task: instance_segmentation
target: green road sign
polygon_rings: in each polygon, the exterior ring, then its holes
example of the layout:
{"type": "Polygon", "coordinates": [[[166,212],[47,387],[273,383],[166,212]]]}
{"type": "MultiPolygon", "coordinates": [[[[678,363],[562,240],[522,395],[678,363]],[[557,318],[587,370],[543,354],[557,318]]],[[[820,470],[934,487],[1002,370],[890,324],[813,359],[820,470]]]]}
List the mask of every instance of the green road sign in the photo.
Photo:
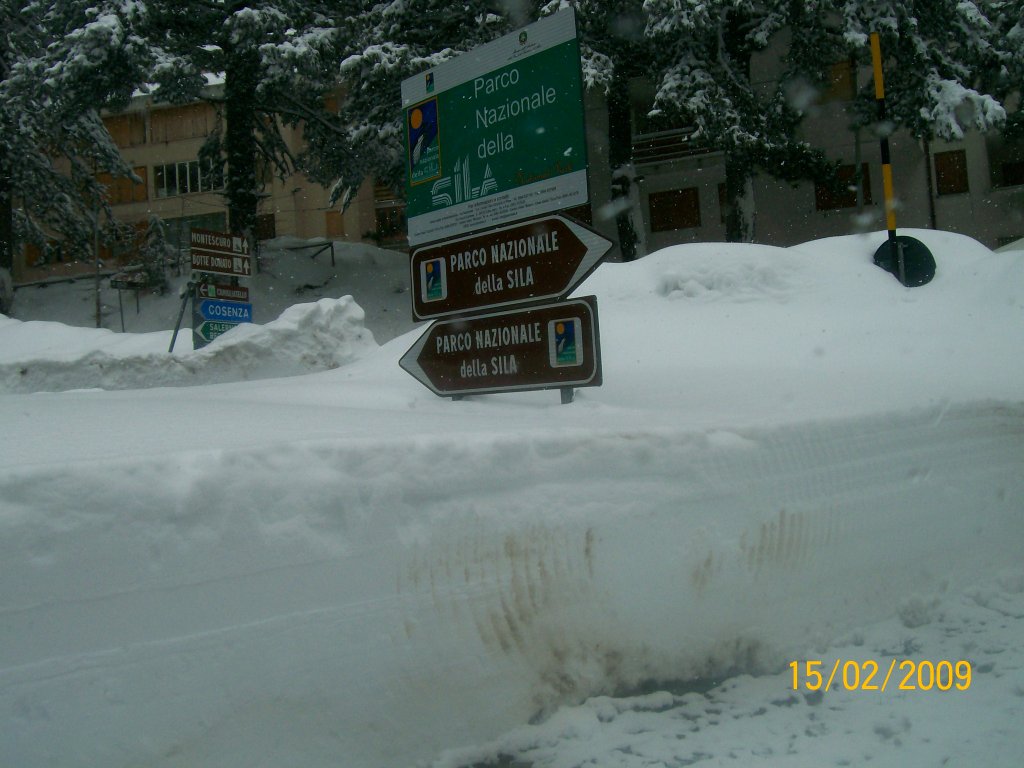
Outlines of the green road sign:
{"type": "Polygon", "coordinates": [[[587,166],[579,50],[574,13],[571,7],[402,82],[402,95],[406,129],[407,213],[410,245],[415,245],[454,237],[467,232],[584,204],[588,201],[587,166]]]}
{"type": "Polygon", "coordinates": [[[239,324],[220,321],[212,321],[208,320],[203,322],[196,328],[195,333],[208,343],[239,324]]]}

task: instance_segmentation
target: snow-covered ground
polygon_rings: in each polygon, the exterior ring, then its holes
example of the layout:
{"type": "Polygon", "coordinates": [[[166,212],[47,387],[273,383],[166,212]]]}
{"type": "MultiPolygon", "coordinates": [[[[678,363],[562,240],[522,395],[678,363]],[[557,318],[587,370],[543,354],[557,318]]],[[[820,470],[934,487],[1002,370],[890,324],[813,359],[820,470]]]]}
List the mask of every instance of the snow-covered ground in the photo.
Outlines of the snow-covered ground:
{"type": "MultiPolygon", "coordinates": [[[[314,285],[315,302],[290,308],[279,320],[230,332],[200,352],[165,353],[176,308],[174,296],[125,306],[130,334],[0,318],[0,423],[8,436],[0,483],[0,764],[16,766],[466,766],[475,764],[555,766],[750,765],[1020,766],[1024,750],[1024,266],[1017,254],[994,254],[969,239],[945,233],[913,231],[937,256],[938,275],[926,288],[906,289],[869,262],[883,235],[832,238],[789,249],[713,244],[669,248],[632,264],[605,264],[578,290],[600,301],[605,384],[562,406],[556,391],[440,400],[398,368],[398,358],[413,344],[403,257],[379,251],[339,251],[337,273],[354,261],[363,267],[330,282],[290,251],[268,255],[269,272],[254,286],[257,320],[298,285],[314,285]],[[807,662],[818,661],[829,692],[813,691],[807,662]]],[[[88,323],[91,297],[83,286],[18,290],[14,316],[88,323]]]]}

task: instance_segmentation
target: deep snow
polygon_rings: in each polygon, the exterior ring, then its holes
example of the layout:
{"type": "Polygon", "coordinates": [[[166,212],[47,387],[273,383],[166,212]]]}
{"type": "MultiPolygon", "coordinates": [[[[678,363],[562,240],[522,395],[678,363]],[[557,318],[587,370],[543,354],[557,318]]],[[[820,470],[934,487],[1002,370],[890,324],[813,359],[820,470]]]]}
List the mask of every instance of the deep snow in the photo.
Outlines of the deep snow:
{"type": "MultiPolygon", "coordinates": [[[[934,251],[940,268],[932,285],[908,290],[869,262],[883,235],[833,238],[790,249],[712,244],[675,247],[630,264],[604,264],[576,293],[599,296],[606,383],[563,407],[553,391],[441,401],[398,368],[397,360],[418,336],[408,320],[407,276],[378,278],[371,267],[404,259],[381,252],[339,253],[369,268],[317,290],[326,295],[262,326],[232,331],[201,352],[165,354],[169,333],[124,334],[0,319],[0,422],[19,439],[0,464],[0,759],[3,765],[458,766],[508,755],[539,766],[754,765],[1018,765],[1024,750],[1024,385],[1024,265],[957,235],[913,230],[934,251]],[[793,691],[790,660],[970,660],[974,677],[967,691],[793,691]]],[[[320,283],[313,266],[281,250],[257,295],[288,295],[286,271],[303,284],[320,283]]]]}

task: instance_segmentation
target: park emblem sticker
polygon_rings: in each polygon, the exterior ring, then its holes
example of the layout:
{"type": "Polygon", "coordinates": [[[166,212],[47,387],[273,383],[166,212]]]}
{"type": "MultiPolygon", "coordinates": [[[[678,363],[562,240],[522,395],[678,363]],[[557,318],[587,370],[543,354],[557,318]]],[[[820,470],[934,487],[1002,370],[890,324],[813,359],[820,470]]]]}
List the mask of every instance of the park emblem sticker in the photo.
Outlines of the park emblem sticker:
{"type": "Polygon", "coordinates": [[[426,302],[444,300],[447,296],[446,266],[444,257],[425,261],[420,264],[421,290],[421,301],[426,302]]]}
{"type": "Polygon", "coordinates": [[[583,350],[579,336],[581,327],[579,318],[573,318],[553,320],[548,323],[549,355],[550,365],[555,368],[563,367],[578,366],[583,363],[583,350]]]}
{"type": "Polygon", "coordinates": [[[407,115],[407,146],[410,184],[414,186],[438,178],[441,174],[440,149],[439,143],[437,98],[436,97],[409,108],[407,115]]]}

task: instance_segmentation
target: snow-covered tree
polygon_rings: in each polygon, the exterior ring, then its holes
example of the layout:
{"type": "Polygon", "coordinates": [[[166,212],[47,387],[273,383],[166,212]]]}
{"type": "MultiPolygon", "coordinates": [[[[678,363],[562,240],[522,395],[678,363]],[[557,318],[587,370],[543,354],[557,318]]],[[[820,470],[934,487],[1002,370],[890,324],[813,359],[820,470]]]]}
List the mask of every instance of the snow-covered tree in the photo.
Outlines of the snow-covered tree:
{"type": "Polygon", "coordinates": [[[1009,113],[1003,131],[1009,136],[1024,138],[1024,106],[1020,103],[1024,95],[1024,4],[1018,0],[995,0],[989,4],[989,16],[995,29],[992,39],[998,47],[998,66],[988,77],[992,90],[1002,96],[1004,106],[1015,98],[1017,103],[1016,109],[1009,113]]]}
{"type": "Polygon", "coordinates": [[[296,158],[281,134],[281,124],[296,124],[321,116],[323,95],[332,85],[331,42],[335,35],[335,10],[351,4],[292,0],[235,0],[183,3],[172,0],[144,0],[148,8],[146,34],[156,59],[153,74],[155,98],[176,103],[205,100],[217,103],[223,120],[204,148],[203,156],[224,168],[225,190],[231,231],[253,237],[259,195],[258,168],[261,161],[283,176],[295,170],[296,158]],[[223,90],[209,88],[210,82],[223,77],[223,90]]]}
{"type": "MultiPolygon", "coordinates": [[[[1004,76],[1008,49],[990,15],[999,7],[1008,13],[1002,0],[667,0],[646,0],[649,34],[666,55],[655,107],[694,126],[699,139],[726,156],[727,228],[730,240],[750,237],[749,218],[742,215],[753,172],[757,170],[792,181],[802,178],[830,179],[831,168],[818,150],[797,138],[806,100],[799,96],[808,86],[821,85],[828,66],[849,56],[862,63],[870,63],[869,33],[879,32],[886,57],[885,79],[889,127],[904,127],[917,137],[959,138],[967,128],[987,130],[1002,123],[1005,113],[999,97],[988,89],[1004,76]],[[790,41],[784,47],[785,71],[774,89],[761,91],[751,82],[751,56],[785,37],[790,41]]],[[[857,123],[868,124],[876,120],[872,89],[865,89],[857,123]]]]}
{"type": "Polygon", "coordinates": [[[10,269],[14,242],[32,241],[45,248],[48,236],[63,240],[59,247],[76,258],[91,254],[98,229],[106,229],[112,217],[96,174],[103,172],[118,176],[132,175],[102,123],[100,109],[125,104],[146,70],[149,53],[144,41],[133,31],[143,11],[135,0],[108,0],[104,2],[70,0],[60,3],[1,2],[6,31],[0,43],[0,266],[10,269]]]}
{"type": "Polygon", "coordinates": [[[528,3],[499,3],[488,0],[468,0],[455,4],[441,0],[391,0],[353,4],[347,17],[339,20],[334,43],[340,62],[337,73],[340,96],[335,114],[306,123],[305,136],[310,145],[303,168],[321,183],[333,184],[332,199],[345,203],[366,177],[373,177],[399,191],[403,186],[402,146],[404,127],[401,105],[401,81],[437,65],[532,20],[528,3]]]}
{"type": "Polygon", "coordinates": [[[570,5],[575,9],[578,21],[584,85],[588,90],[600,92],[605,98],[608,106],[609,126],[607,139],[608,159],[611,172],[611,215],[615,218],[620,256],[627,261],[636,257],[641,234],[637,229],[642,225],[636,218],[637,193],[632,187],[636,174],[632,164],[632,116],[630,84],[634,78],[648,75],[654,55],[650,41],[644,34],[645,20],[642,0],[555,0],[544,8],[543,13],[550,13],[570,5]]]}
{"type": "Polygon", "coordinates": [[[725,153],[727,239],[746,240],[752,236],[751,181],[757,169],[791,181],[806,178],[829,178],[833,168],[820,151],[798,137],[805,101],[794,95],[823,80],[826,67],[846,54],[840,37],[826,26],[823,4],[788,0],[753,1],[748,0],[647,0],[648,32],[659,53],[661,77],[654,107],[660,114],[695,129],[694,138],[712,150],[725,153]],[[778,83],[767,89],[755,85],[750,66],[755,53],[766,50],[773,37],[788,27],[793,34],[785,56],[785,71],[778,83]]]}
{"type": "Polygon", "coordinates": [[[884,76],[888,119],[897,126],[905,128],[918,138],[959,139],[968,128],[986,131],[1003,124],[1006,114],[999,94],[1009,51],[991,14],[1005,3],[973,0],[842,0],[841,7],[844,40],[864,60],[869,60],[869,36],[872,31],[879,34],[885,65],[884,76]]]}
{"type": "Polygon", "coordinates": [[[146,285],[164,294],[169,286],[166,271],[166,266],[169,260],[176,255],[177,249],[168,242],[165,225],[159,216],[151,214],[146,229],[142,236],[139,252],[142,269],[146,276],[146,285]]]}

